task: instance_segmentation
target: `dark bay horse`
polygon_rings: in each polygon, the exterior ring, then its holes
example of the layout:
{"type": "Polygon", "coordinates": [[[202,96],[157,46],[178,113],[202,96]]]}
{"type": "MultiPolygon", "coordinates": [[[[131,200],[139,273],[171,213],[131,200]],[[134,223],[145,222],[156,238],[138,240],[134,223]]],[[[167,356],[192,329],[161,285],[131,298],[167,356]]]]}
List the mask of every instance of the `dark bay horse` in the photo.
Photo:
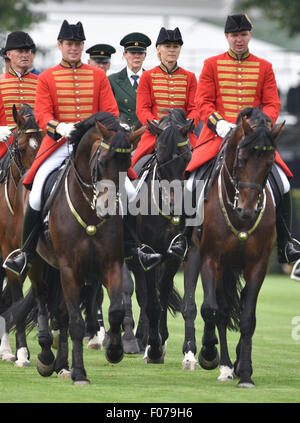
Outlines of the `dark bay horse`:
{"type": "MultiPolygon", "coordinates": [[[[124,314],[124,307],[122,299],[122,268],[124,257],[122,216],[119,209],[119,173],[126,174],[130,165],[131,151],[130,145],[144,132],[145,127],[132,133],[125,130],[114,116],[106,112],[100,112],[76,125],[76,130],[69,141],[75,147],[50,208],[48,227],[51,240],[43,233],[40,238],[37,250],[40,256],[55,268],[59,268],[61,284],[69,317],[69,333],[73,344],[71,376],[75,385],[89,384],[83,362],[83,347],[82,343],[85,331],[85,325],[82,315],[81,305],[85,304],[87,329],[89,333],[94,334],[100,329],[97,320],[97,293],[99,289],[99,280],[106,287],[110,300],[108,321],[110,326],[109,342],[106,349],[106,357],[110,362],[117,363],[123,358],[123,350],[121,338],[121,324],[124,314]]],[[[29,275],[37,297],[38,309],[38,338],[42,350],[38,357],[38,371],[44,376],[49,376],[53,372],[55,359],[51,350],[52,338],[48,323],[48,312],[44,297],[39,259],[33,262],[29,275]]]]}
{"type": "MultiPolygon", "coordinates": [[[[30,167],[34,159],[40,145],[43,135],[37,125],[34,117],[33,110],[29,105],[24,104],[19,111],[13,105],[13,115],[16,125],[12,144],[8,146],[8,151],[4,159],[3,170],[4,174],[0,185],[0,245],[2,257],[6,258],[8,254],[19,247],[21,236],[21,228],[16,224],[15,211],[16,190],[21,179],[30,167]]],[[[9,344],[8,331],[4,334],[1,341],[0,356],[4,361],[12,361],[16,358],[15,365],[20,367],[30,365],[29,356],[26,341],[24,321],[19,323],[16,328],[16,356],[12,352],[9,344]]],[[[13,303],[23,297],[23,287],[24,277],[19,277],[8,270],[6,274],[1,266],[0,297],[0,313],[2,313],[13,303]],[[3,280],[7,273],[7,281],[5,289],[3,291],[3,280]]]]}
{"type": "MultiPolygon", "coordinates": [[[[162,118],[158,124],[149,123],[150,129],[156,136],[155,150],[151,166],[144,183],[147,207],[137,215],[137,233],[140,241],[162,255],[162,260],[160,264],[144,273],[146,283],[143,287],[143,296],[139,291],[139,279],[136,284],[137,297],[142,308],[140,317],[144,322],[138,325],[139,338],[146,337],[146,345],[144,361],[148,363],[163,363],[168,334],[167,323],[167,309],[174,313],[180,310],[181,298],[174,287],[173,279],[181,264],[182,260],[178,257],[168,252],[171,242],[181,233],[184,171],[191,157],[191,151],[188,136],[193,127],[193,120],[187,119],[184,112],[180,109],[170,109],[166,117],[162,118]]],[[[142,200],[142,195],[139,200],[141,206],[142,200]]],[[[142,185],[141,196],[143,191],[142,185]]]]}
{"type": "Polygon", "coordinates": [[[219,380],[233,380],[234,374],[240,379],[237,386],[246,388],[253,387],[251,354],[252,348],[252,339],[256,324],[256,306],[259,292],[266,274],[269,258],[276,239],[275,210],[270,191],[265,185],[275,159],[276,140],[284,124],[271,127],[270,119],[257,108],[244,110],[236,128],[232,131],[227,140],[219,172],[213,183],[204,206],[204,214],[203,229],[198,252],[194,249],[190,255],[185,274],[185,294],[183,302],[183,314],[186,324],[185,342],[182,350],[191,362],[195,361],[193,356],[196,352],[196,347],[193,323],[196,313],[194,299],[198,273],[200,269],[204,295],[203,303],[201,307],[201,315],[204,321],[204,331],[201,350],[199,354],[199,364],[207,370],[220,366],[219,380]],[[226,335],[227,329],[240,330],[240,337],[236,350],[236,360],[233,366],[229,356],[226,335]],[[214,330],[217,326],[220,344],[220,358],[216,346],[218,340],[214,330]]]}

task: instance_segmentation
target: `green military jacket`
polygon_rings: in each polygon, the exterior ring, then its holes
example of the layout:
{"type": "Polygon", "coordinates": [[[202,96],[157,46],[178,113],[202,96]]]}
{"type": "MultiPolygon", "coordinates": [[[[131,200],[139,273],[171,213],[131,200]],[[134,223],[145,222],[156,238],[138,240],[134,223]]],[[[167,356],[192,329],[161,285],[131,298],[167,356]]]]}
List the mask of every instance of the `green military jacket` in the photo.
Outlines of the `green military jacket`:
{"type": "Polygon", "coordinates": [[[131,127],[135,126],[138,121],[136,114],[136,91],[133,87],[128,78],[127,72],[127,68],[123,68],[120,72],[112,74],[108,76],[116,101],[118,105],[120,116],[120,120],[124,121],[131,127]]]}

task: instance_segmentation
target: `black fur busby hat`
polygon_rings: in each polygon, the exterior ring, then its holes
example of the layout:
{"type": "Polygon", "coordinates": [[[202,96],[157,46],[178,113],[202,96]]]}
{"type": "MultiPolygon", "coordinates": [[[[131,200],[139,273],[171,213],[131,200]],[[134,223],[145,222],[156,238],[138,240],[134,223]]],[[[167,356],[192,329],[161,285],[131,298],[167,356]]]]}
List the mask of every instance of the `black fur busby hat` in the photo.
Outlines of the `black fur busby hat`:
{"type": "Polygon", "coordinates": [[[225,24],[225,28],[224,32],[227,33],[245,31],[249,30],[250,32],[252,29],[252,23],[250,19],[247,15],[248,14],[237,14],[235,15],[230,15],[228,16],[225,24]]]}
{"type": "Polygon", "coordinates": [[[3,51],[4,55],[8,50],[19,49],[34,49],[35,45],[32,39],[29,35],[28,33],[21,31],[16,31],[9,34],[8,34],[5,47],[4,46],[3,51]]]}
{"type": "Polygon", "coordinates": [[[83,23],[79,22],[75,25],[76,24],[69,24],[67,20],[64,20],[60,29],[60,31],[57,38],[59,40],[68,40],[83,41],[85,40],[85,36],[82,24],[83,23]]]}
{"type": "Polygon", "coordinates": [[[166,28],[162,27],[160,30],[157,41],[156,42],[156,46],[160,44],[168,43],[171,42],[176,43],[182,45],[183,43],[181,33],[178,27],[177,27],[173,30],[167,30],[166,28]]]}
{"type": "Polygon", "coordinates": [[[125,51],[146,53],[147,47],[151,45],[151,41],[149,37],[142,33],[136,32],[128,34],[124,36],[120,42],[120,45],[123,46],[125,51]]]}
{"type": "Polygon", "coordinates": [[[109,62],[111,58],[111,55],[115,53],[116,51],[114,47],[110,45],[106,44],[97,44],[85,50],[87,51],[85,52],[90,55],[90,58],[98,62],[109,62]]]}

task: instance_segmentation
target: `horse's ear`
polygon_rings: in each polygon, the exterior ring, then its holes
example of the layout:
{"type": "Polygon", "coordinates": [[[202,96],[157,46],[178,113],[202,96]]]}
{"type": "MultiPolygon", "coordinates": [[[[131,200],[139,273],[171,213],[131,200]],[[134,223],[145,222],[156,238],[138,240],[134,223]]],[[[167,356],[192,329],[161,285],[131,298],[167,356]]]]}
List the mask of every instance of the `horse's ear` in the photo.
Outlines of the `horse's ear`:
{"type": "Polygon", "coordinates": [[[242,120],[242,124],[243,130],[245,134],[246,135],[250,135],[253,131],[253,130],[250,125],[246,119],[247,119],[246,115],[242,120]]]}
{"type": "Polygon", "coordinates": [[[154,135],[160,135],[162,131],[161,127],[160,129],[157,123],[153,121],[151,122],[148,120],[147,119],[148,124],[148,128],[150,132],[154,135]]]}
{"type": "Polygon", "coordinates": [[[16,124],[18,124],[18,112],[15,104],[13,104],[12,111],[13,117],[16,124]]]}
{"type": "Polygon", "coordinates": [[[183,134],[181,135],[188,136],[186,135],[193,131],[195,127],[194,123],[194,119],[188,119],[186,125],[180,129],[180,132],[183,134]]]}
{"type": "Polygon", "coordinates": [[[98,121],[96,121],[97,126],[100,133],[103,137],[104,138],[108,138],[110,133],[110,132],[103,124],[98,121]]]}
{"type": "Polygon", "coordinates": [[[130,145],[133,145],[134,149],[135,148],[137,144],[140,140],[141,137],[144,133],[146,129],[146,125],[145,125],[140,128],[136,130],[130,134],[128,140],[130,145]]]}
{"type": "Polygon", "coordinates": [[[282,130],[285,124],[285,120],[282,124],[276,125],[272,128],[271,133],[274,140],[278,137],[282,130]]]}

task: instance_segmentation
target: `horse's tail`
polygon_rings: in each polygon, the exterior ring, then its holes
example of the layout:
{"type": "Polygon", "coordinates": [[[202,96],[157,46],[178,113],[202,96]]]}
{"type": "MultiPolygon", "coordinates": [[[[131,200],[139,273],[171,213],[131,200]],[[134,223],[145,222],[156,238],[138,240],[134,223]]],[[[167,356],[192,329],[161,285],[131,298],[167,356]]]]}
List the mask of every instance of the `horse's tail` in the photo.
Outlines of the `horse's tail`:
{"type": "Polygon", "coordinates": [[[25,321],[27,326],[30,322],[35,321],[36,317],[37,309],[35,300],[32,288],[30,288],[26,295],[22,298],[12,304],[2,315],[2,316],[6,321],[7,330],[9,331],[13,329],[20,323],[25,321]]]}
{"type": "Polygon", "coordinates": [[[240,325],[241,305],[240,297],[241,297],[242,284],[239,271],[230,269],[225,269],[223,276],[223,284],[225,297],[229,308],[229,314],[228,329],[235,331],[239,330],[240,325]]]}
{"type": "MultiPolygon", "coordinates": [[[[12,304],[1,316],[5,318],[8,331],[9,330],[14,330],[19,323],[25,322],[26,328],[28,332],[36,325],[37,319],[38,309],[32,287],[30,288],[24,297],[12,304]]],[[[49,313],[49,318],[52,319],[61,307],[63,300],[63,295],[58,270],[55,269],[48,265],[45,264],[44,279],[46,283],[45,289],[47,289],[47,306],[49,313]]]]}
{"type": "Polygon", "coordinates": [[[168,301],[168,309],[173,317],[176,317],[177,312],[181,312],[183,299],[178,291],[175,287],[173,287],[169,296],[168,301]]]}

